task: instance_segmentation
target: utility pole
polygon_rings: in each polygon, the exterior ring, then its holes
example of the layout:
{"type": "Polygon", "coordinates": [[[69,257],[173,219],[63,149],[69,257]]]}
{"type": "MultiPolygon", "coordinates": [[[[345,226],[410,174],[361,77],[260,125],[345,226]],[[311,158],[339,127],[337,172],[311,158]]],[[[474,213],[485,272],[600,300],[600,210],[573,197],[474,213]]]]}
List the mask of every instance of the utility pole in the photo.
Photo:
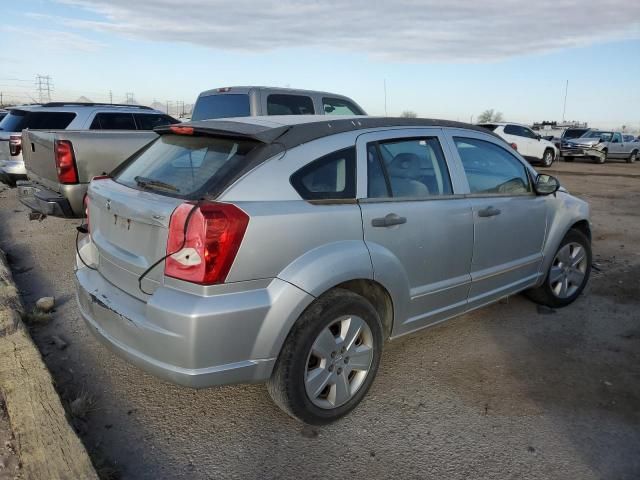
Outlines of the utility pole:
{"type": "Polygon", "coordinates": [[[166,101],[166,111],[167,115],[170,115],[170,106],[169,108],[170,103],[167,99],[166,101]]]}
{"type": "Polygon", "coordinates": [[[113,104],[113,94],[112,90],[109,90],[109,97],[110,101],[109,99],[110,104],[113,104]]]}
{"type": "Polygon", "coordinates": [[[51,101],[52,82],[50,75],[42,75],[38,74],[36,77],[36,89],[38,93],[40,103],[46,103],[51,101]]]}
{"type": "Polygon", "coordinates": [[[387,96],[386,83],[386,79],[383,80],[384,94],[384,100],[385,116],[388,116],[387,107],[387,96]]]}
{"type": "Polygon", "coordinates": [[[568,90],[568,80],[566,80],[565,92],[562,119],[563,125],[565,122],[566,106],[568,90]]]}
{"type": "Polygon", "coordinates": [[[3,92],[0,91],[0,107],[3,107],[4,106],[3,99],[3,92]]]}
{"type": "Polygon", "coordinates": [[[129,104],[134,104],[135,102],[134,97],[134,93],[132,92],[126,92],[126,103],[129,104]]]}

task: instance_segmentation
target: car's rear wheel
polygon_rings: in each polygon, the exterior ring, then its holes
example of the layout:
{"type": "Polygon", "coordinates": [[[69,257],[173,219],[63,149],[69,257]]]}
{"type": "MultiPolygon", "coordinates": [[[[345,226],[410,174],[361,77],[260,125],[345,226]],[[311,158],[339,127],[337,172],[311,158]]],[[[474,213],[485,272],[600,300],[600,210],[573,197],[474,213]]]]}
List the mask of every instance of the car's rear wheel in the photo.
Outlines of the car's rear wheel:
{"type": "Polygon", "coordinates": [[[637,160],[638,152],[637,150],[633,150],[631,154],[627,160],[627,163],[633,163],[637,160]]]}
{"type": "Polygon", "coordinates": [[[274,402],[292,417],[310,424],[325,424],[336,420],[345,415],[358,405],[372,384],[379,365],[383,341],[382,327],[379,316],[374,307],[365,298],[348,290],[334,289],[316,300],[299,318],[289,335],[278,358],[273,374],[267,383],[267,388],[274,402]]]}
{"type": "Polygon", "coordinates": [[[541,161],[543,167],[549,167],[553,164],[554,158],[554,154],[552,149],[546,149],[544,152],[542,159],[542,163],[541,161]]]}
{"type": "Polygon", "coordinates": [[[547,273],[544,284],[526,292],[527,296],[535,302],[554,308],[564,307],[576,300],[585,287],[590,277],[592,258],[591,244],[588,238],[579,230],[571,229],[560,244],[547,273]]]}

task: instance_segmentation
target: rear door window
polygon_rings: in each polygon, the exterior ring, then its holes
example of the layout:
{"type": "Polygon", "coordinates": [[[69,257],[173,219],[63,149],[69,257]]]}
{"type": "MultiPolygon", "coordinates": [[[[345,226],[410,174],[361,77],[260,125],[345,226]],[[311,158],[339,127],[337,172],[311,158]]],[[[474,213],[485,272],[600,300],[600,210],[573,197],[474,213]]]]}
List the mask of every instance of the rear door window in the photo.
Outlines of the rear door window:
{"type": "Polygon", "coordinates": [[[368,198],[392,197],[397,198],[422,198],[426,197],[452,194],[452,187],[443,152],[437,137],[426,137],[424,138],[400,139],[373,143],[368,145],[368,198]]]}
{"type": "Polygon", "coordinates": [[[304,200],[355,199],[356,187],[355,147],[350,147],[329,154],[314,161],[299,170],[291,176],[290,182],[304,200]]]}
{"type": "Polygon", "coordinates": [[[136,157],[129,160],[115,176],[115,181],[133,188],[151,190],[177,197],[189,198],[203,194],[236,165],[242,164],[247,154],[256,146],[255,142],[205,136],[189,136],[164,134],[136,157]]]}
{"type": "Polygon", "coordinates": [[[162,126],[179,123],[179,121],[167,115],[161,114],[139,114],[133,114],[138,130],[152,130],[157,127],[162,126]]]}
{"type": "Polygon", "coordinates": [[[0,129],[4,131],[13,132],[19,132],[25,129],[66,129],[76,116],[74,112],[57,112],[29,111],[16,109],[9,112],[0,122],[0,129]]]}
{"type": "Polygon", "coordinates": [[[136,125],[133,116],[133,114],[129,113],[115,112],[117,113],[98,113],[91,124],[90,129],[115,130],[136,130],[136,125]]]}
{"type": "Polygon", "coordinates": [[[197,99],[192,115],[192,120],[200,120],[235,117],[241,117],[250,116],[250,103],[248,94],[213,94],[215,95],[202,96],[197,99]]]}
{"type": "Polygon", "coordinates": [[[310,97],[302,95],[278,94],[272,94],[267,97],[267,115],[310,115],[314,114],[313,100],[310,97]]]}
{"type": "Polygon", "coordinates": [[[323,97],[323,109],[326,115],[361,115],[364,113],[350,102],[346,100],[337,98],[323,97]]]}

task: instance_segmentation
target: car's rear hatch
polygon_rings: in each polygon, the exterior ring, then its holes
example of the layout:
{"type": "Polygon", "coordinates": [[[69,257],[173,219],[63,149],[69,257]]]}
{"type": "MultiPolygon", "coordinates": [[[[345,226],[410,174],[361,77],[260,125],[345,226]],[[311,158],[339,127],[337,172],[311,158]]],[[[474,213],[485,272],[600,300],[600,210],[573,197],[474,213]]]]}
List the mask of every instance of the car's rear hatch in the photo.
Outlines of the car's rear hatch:
{"type": "MultiPolygon", "coordinates": [[[[133,189],[117,183],[112,180],[106,179],[93,182],[91,189],[89,210],[92,240],[99,253],[98,270],[109,281],[121,289],[138,298],[143,299],[147,296],[139,288],[138,279],[150,266],[165,255],[169,222],[172,212],[183,200],[133,189]]],[[[151,294],[162,280],[163,264],[149,272],[142,281],[142,289],[151,294]]]]}
{"type": "MultiPolygon", "coordinates": [[[[148,296],[139,288],[138,279],[149,267],[163,258],[166,254],[171,215],[178,206],[187,202],[194,203],[204,198],[214,200],[208,192],[220,189],[220,183],[229,181],[229,173],[235,164],[244,164],[248,153],[254,150],[258,142],[241,139],[227,139],[202,136],[172,135],[165,135],[136,157],[131,159],[114,172],[114,179],[93,180],[89,188],[89,221],[92,239],[98,253],[98,270],[109,281],[129,294],[144,300],[148,296]]],[[[162,283],[165,261],[161,262],[143,278],[142,289],[150,294],[162,283]]]]}

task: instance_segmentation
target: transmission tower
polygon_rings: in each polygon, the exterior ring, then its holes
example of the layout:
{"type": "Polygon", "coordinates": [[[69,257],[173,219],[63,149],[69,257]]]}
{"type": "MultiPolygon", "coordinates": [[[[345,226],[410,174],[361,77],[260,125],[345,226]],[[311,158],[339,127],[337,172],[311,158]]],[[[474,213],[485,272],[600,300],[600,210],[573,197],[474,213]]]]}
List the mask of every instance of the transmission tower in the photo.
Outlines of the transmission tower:
{"type": "Polygon", "coordinates": [[[36,77],[36,88],[38,95],[40,103],[46,103],[51,101],[51,93],[53,89],[52,80],[49,75],[42,75],[38,74],[36,77]]]}

